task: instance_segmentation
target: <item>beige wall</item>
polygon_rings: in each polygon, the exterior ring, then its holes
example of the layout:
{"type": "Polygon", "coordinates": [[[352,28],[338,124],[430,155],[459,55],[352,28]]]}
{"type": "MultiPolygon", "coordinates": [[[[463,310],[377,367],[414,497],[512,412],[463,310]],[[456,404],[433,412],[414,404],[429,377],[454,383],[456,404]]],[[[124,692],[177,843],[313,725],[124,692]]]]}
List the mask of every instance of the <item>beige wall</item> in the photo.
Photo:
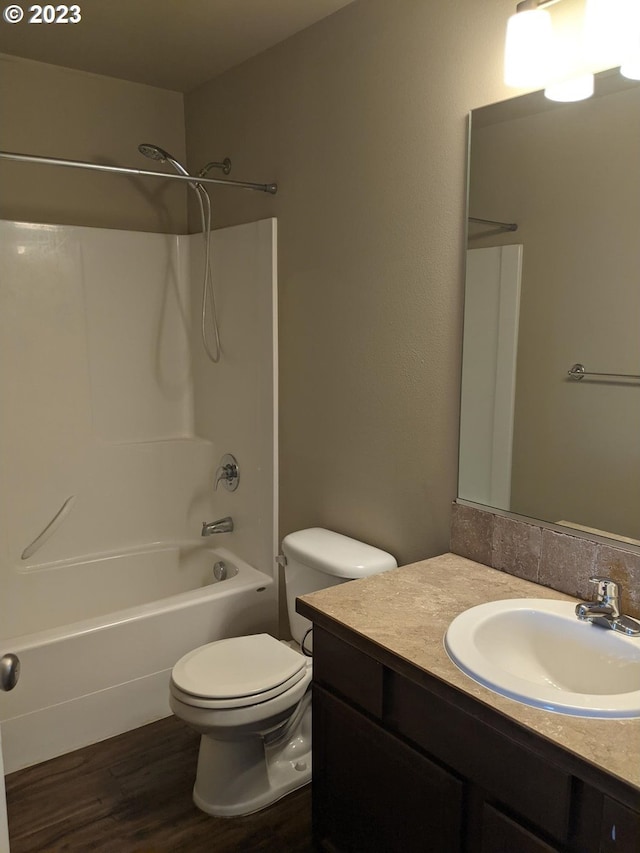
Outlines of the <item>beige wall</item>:
{"type": "MultiPolygon", "coordinates": [[[[165,148],[181,160],[185,153],[183,98],[179,93],[8,56],[0,56],[0,149],[21,153],[161,170],[160,164],[153,164],[137,152],[139,142],[153,142],[165,148]]],[[[186,229],[186,193],[181,186],[158,180],[91,173],[74,169],[3,162],[0,166],[0,218],[23,221],[88,225],[112,228],[183,233],[186,229]]]]}
{"type": "Polygon", "coordinates": [[[470,240],[472,249],[499,242],[524,244],[518,351],[511,511],[550,521],[567,521],[640,539],[640,438],[640,397],[635,386],[607,381],[570,381],[566,371],[576,362],[584,363],[588,370],[637,374],[640,363],[640,343],[638,337],[640,257],[637,234],[640,211],[640,175],[636,169],[640,131],[640,87],[473,130],[471,208],[474,215],[519,222],[519,231],[501,238],[470,240]]]}
{"type": "Polygon", "coordinates": [[[308,525],[323,525],[389,549],[402,563],[448,550],[450,503],[456,493],[467,110],[509,96],[501,81],[504,27],[514,5],[508,0],[450,2],[446,0],[361,0],[185,97],[189,165],[193,169],[228,154],[233,160],[232,178],[278,182],[281,188],[276,198],[223,189],[213,194],[217,224],[230,224],[275,214],[279,219],[281,534],[308,525]]]}

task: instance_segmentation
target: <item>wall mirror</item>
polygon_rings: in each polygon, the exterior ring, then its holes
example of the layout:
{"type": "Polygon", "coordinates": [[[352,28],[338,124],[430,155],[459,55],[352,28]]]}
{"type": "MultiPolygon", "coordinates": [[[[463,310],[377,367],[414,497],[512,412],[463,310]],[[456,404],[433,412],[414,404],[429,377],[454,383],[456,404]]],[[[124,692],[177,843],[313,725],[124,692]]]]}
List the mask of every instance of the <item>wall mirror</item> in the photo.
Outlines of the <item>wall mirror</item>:
{"type": "Polygon", "coordinates": [[[640,84],[623,78],[616,70],[597,74],[595,97],[578,103],[554,104],[538,92],[472,111],[470,126],[469,214],[463,357],[459,497],[490,507],[640,543],[640,84]],[[568,373],[574,365],[582,365],[586,375],[578,380],[568,373]]]}

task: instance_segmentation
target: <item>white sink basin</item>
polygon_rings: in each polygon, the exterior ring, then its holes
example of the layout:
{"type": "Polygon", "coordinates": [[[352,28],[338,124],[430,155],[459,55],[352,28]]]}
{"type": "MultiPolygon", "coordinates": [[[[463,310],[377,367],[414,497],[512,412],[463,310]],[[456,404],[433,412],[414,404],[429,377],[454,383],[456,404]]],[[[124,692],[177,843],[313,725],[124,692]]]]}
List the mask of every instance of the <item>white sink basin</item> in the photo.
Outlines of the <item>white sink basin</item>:
{"type": "Polygon", "coordinates": [[[576,619],[573,602],[538,599],[514,599],[488,603],[466,610],[452,621],[445,635],[445,648],[453,662],[471,678],[496,692],[526,704],[565,714],[591,717],[620,718],[640,716],[640,640],[576,619]]]}

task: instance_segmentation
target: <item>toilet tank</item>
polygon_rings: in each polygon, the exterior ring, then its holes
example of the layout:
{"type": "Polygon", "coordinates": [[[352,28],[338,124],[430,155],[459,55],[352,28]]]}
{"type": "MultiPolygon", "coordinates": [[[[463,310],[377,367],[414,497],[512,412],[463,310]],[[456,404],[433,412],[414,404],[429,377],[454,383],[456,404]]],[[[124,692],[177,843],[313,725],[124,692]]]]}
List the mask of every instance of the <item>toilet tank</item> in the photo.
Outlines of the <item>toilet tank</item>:
{"type": "MultiPolygon", "coordinates": [[[[295,600],[299,596],[354,579],[361,578],[397,567],[396,559],[388,553],[359,541],[323,528],[311,528],[290,533],[282,541],[282,551],[286,558],[285,583],[290,629],[294,640],[301,645],[304,637],[311,625],[310,621],[295,612],[295,600]]],[[[309,649],[310,645],[307,641],[304,648],[309,649]]]]}

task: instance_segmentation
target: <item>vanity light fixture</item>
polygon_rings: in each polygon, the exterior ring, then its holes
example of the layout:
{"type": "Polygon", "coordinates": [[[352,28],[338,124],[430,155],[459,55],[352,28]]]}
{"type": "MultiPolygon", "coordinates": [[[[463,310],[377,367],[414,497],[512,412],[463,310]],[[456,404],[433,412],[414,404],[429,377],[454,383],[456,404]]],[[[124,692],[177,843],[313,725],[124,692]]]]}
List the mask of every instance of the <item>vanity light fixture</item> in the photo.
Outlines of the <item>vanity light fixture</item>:
{"type": "Polygon", "coordinates": [[[537,87],[545,85],[550,75],[548,64],[553,35],[551,16],[536,0],[524,0],[518,4],[516,13],[509,18],[507,26],[504,78],[506,85],[515,87],[537,87]]]}
{"type": "Polygon", "coordinates": [[[545,87],[545,96],[552,100],[568,102],[586,99],[593,94],[594,70],[622,64],[621,73],[632,79],[640,79],[640,0],[587,0],[583,27],[577,32],[565,33],[562,40],[553,30],[551,15],[546,8],[562,0],[524,0],[516,5],[516,13],[508,20],[505,50],[505,83],[509,86],[535,88],[545,87]]]}

